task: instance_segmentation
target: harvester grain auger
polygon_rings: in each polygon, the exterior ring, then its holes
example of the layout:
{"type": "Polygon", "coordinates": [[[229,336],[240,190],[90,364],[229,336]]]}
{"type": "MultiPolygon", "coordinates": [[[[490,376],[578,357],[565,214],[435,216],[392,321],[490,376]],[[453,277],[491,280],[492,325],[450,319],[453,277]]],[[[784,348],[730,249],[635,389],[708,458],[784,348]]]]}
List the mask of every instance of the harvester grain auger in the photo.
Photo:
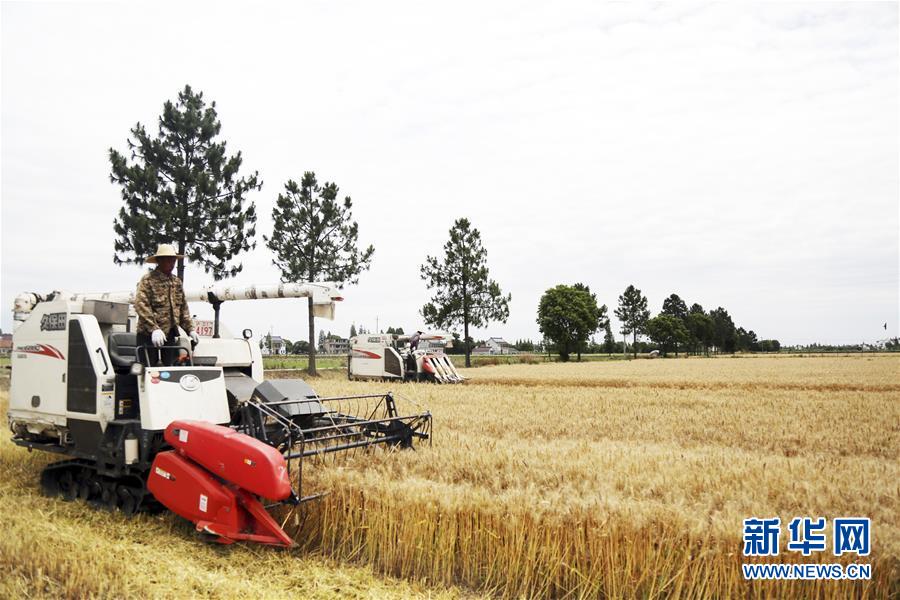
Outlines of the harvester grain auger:
{"type": "Polygon", "coordinates": [[[410,336],[394,334],[364,334],[353,337],[350,341],[351,348],[348,360],[348,379],[373,379],[407,381],[428,381],[438,383],[463,383],[468,379],[459,373],[444,350],[452,346],[452,336],[442,332],[427,332],[420,335],[417,348],[413,349],[410,344],[410,336]]]}
{"type": "Polygon", "coordinates": [[[210,334],[192,348],[187,337],[172,352],[181,356],[174,366],[158,364],[159,353],[136,345],[133,293],[67,294],[21,294],[16,300],[8,420],[16,445],[66,455],[68,459],[48,465],[41,474],[43,492],[70,500],[78,498],[131,513],[161,505],[186,518],[219,542],[249,541],[289,547],[292,542],[266,510],[274,504],[298,504],[321,494],[303,494],[303,462],[338,456],[379,446],[410,448],[416,439],[430,439],[431,413],[390,393],[341,397],[321,397],[301,379],[263,380],[262,355],[249,330],[234,338],[219,322],[220,305],[228,300],[312,297],[314,315],[332,318],[335,301],[341,300],[337,287],[330,283],[286,284],[240,288],[212,286],[186,293],[188,300],[212,303],[215,317],[210,334]]]}

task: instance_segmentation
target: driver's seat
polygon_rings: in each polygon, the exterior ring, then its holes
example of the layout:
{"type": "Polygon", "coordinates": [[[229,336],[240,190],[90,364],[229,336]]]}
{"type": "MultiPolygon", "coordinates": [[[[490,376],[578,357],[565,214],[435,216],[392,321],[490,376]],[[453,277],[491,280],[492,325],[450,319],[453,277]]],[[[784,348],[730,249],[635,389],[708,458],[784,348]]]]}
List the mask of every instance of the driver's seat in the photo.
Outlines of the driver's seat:
{"type": "Polygon", "coordinates": [[[136,342],[137,334],[126,332],[114,332],[109,334],[108,339],[108,350],[115,374],[129,374],[132,363],[137,362],[136,353],[136,342]]]}

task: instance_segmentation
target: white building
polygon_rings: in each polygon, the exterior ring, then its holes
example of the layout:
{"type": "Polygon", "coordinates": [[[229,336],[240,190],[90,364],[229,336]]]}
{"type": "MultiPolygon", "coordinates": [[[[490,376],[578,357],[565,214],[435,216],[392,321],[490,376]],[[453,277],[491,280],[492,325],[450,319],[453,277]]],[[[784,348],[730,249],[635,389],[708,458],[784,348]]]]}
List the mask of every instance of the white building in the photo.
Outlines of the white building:
{"type": "Polygon", "coordinates": [[[511,344],[499,337],[492,337],[487,340],[486,345],[490,350],[490,354],[518,354],[518,350],[511,344]]]}

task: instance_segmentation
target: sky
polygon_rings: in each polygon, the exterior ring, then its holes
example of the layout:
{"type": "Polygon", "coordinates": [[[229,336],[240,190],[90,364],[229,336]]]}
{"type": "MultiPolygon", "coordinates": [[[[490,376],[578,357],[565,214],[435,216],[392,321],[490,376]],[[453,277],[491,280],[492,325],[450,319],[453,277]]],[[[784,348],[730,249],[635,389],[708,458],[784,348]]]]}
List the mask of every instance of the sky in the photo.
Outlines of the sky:
{"type": "MultiPolygon", "coordinates": [[[[281,278],[261,237],[272,229],[271,211],[285,183],[311,170],[352,197],[362,245],[375,245],[373,266],[346,290],[334,321],[317,320],[317,327],[347,336],[350,326],[422,328],[420,309],[430,296],[418,272],[427,255],[440,256],[453,221],[466,216],[482,234],[491,275],[512,298],[509,320],[474,330],[473,337],[540,338],[535,315],[541,293],[560,283],[584,282],[611,311],[629,283],[644,291],[654,315],[671,292],[707,308],[726,307],[737,325],[786,344],[867,342],[897,336],[900,311],[900,156],[898,152],[898,3],[686,3],[660,4],[576,2],[457,3],[283,2],[2,3],[0,78],[0,326],[12,330],[12,299],[21,292],[132,290],[146,267],[113,265],[113,221],[122,203],[119,188],[109,182],[108,148],[125,151],[130,128],[140,121],[153,132],[163,105],[188,83],[216,106],[229,152],[242,152],[244,173],[259,172],[264,188],[250,195],[259,215],[256,249],[240,257],[244,269],[232,284],[273,283],[281,278]]],[[[300,299],[225,303],[222,320],[234,331],[246,327],[296,340],[306,338],[306,302],[300,299]]],[[[209,275],[188,266],[185,288],[211,283],[209,275]]],[[[192,307],[201,318],[213,314],[208,304],[192,307]]]]}

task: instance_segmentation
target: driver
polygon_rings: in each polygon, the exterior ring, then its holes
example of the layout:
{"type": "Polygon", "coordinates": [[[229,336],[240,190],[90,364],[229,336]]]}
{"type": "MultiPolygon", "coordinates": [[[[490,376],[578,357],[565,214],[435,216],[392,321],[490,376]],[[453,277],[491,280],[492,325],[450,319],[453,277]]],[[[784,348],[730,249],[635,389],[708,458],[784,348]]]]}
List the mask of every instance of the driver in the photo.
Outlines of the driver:
{"type": "MultiPolygon", "coordinates": [[[[181,280],[172,273],[177,260],[184,256],[177,253],[172,245],[160,244],[155,255],[146,258],[145,263],[156,264],[156,268],[150,271],[142,277],[137,287],[134,304],[135,310],[138,316],[137,331],[137,347],[138,359],[143,363],[144,357],[142,346],[153,346],[157,348],[177,345],[179,324],[187,333],[195,344],[200,341],[193,327],[181,280]]],[[[166,366],[174,364],[178,356],[178,350],[174,348],[166,348],[152,354],[166,366]]]]}

